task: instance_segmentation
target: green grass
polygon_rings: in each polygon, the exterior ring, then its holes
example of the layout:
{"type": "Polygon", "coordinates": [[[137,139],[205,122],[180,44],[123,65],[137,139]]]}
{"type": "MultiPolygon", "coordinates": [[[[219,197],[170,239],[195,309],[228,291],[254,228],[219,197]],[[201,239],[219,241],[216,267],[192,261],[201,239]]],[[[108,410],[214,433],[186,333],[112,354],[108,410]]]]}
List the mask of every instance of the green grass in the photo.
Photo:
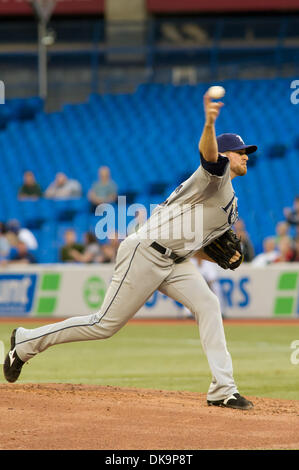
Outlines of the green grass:
{"type": "MultiPolygon", "coordinates": [[[[172,390],[184,390],[206,393],[211,379],[209,367],[201,346],[196,325],[186,324],[180,324],[129,324],[113,337],[106,340],[64,344],[50,348],[30,361],[23,369],[19,383],[34,382],[44,382],[92,384],[172,390]]],[[[233,359],[235,380],[241,393],[246,395],[290,399],[299,399],[299,389],[298,385],[299,365],[293,365],[289,359],[293,351],[290,347],[292,340],[299,339],[299,328],[294,325],[225,325],[228,347],[233,359]]],[[[8,349],[11,330],[18,324],[0,324],[0,338],[8,349]]],[[[34,323],[23,325],[27,328],[33,328],[41,324],[34,323]]],[[[0,383],[5,382],[1,372],[0,383]]]]}

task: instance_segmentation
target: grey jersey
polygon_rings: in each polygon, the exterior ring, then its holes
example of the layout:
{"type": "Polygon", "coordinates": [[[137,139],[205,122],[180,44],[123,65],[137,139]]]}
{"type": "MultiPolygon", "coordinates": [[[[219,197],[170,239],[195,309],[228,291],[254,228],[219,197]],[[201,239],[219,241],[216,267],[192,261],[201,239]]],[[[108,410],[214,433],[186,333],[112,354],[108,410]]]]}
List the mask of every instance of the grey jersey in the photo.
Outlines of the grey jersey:
{"type": "Polygon", "coordinates": [[[195,172],[175,190],[171,194],[166,201],[156,207],[148,221],[137,231],[137,236],[148,246],[154,241],[174,251],[178,256],[189,257],[230,228],[238,217],[237,202],[231,182],[230,175],[230,167],[228,158],[220,155],[217,162],[213,163],[205,161],[201,154],[201,164],[195,172]]]}

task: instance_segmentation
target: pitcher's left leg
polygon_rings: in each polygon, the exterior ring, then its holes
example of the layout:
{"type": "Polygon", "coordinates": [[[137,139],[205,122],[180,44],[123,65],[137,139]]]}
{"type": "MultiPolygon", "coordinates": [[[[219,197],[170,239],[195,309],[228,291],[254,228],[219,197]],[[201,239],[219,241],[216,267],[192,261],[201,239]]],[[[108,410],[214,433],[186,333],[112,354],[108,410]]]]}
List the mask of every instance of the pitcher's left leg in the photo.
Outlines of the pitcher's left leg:
{"type": "Polygon", "coordinates": [[[222,400],[233,394],[238,392],[233,376],[232,360],[227,348],[221,313],[219,301],[215,294],[211,291],[206,282],[198,270],[191,261],[186,261],[178,264],[170,275],[158,289],[165,294],[186,306],[195,316],[199,329],[202,346],[207,358],[213,378],[207,394],[207,399],[213,401],[222,400]]]}

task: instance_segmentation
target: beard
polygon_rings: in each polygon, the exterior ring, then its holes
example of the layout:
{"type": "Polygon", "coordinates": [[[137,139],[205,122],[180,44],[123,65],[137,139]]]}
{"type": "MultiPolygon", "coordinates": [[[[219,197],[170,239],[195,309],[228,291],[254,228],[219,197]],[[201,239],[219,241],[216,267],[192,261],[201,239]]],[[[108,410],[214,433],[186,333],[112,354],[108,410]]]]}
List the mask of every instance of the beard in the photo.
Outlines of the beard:
{"type": "Polygon", "coordinates": [[[239,165],[234,169],[237,176],[242,176],[246,175],[247,171],[247,166],[245,165],[239,165]]]}

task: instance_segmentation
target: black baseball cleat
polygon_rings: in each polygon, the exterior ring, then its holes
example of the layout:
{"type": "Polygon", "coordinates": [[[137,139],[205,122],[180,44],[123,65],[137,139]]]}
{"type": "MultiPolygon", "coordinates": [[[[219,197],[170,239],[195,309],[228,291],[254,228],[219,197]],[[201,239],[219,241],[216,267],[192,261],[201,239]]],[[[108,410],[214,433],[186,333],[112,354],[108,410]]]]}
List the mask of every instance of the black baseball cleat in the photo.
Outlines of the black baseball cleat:
{"type": "Polygon", "coordinates": [[[225,399],[217,401],[207,401],[208,405],[211,406],[213,405],[216,406],[231,408],[235,409],[248,410],[253,408],[253,403],[240,395],[239,393],[234,393],[234,394],[225,399]]]}
{"type": "Polygon", "coordinates": [[[24,363],[18,356],[16,352],[15,344],[16,340],[15,338],[16,334],[16,329],[12,331],[11,340],[11,348],[7,355],[6,356],[3,367],[4,376],[8,382],[15,382],[18,378],[21,372],[22,366],[23,368],[24,363]]]}

